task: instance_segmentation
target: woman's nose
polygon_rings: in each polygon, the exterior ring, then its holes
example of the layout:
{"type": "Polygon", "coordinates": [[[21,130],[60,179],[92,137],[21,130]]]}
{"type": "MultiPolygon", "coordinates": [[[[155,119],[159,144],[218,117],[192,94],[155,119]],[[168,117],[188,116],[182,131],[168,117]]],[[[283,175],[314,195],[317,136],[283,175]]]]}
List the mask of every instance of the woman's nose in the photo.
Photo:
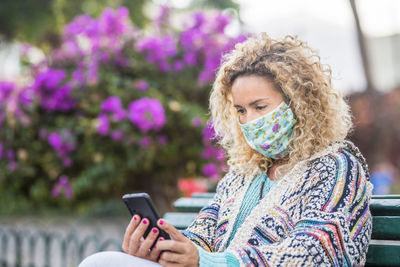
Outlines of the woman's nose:
{"type": "Polygon", "coordinates": [[[247,123],[258,118],[259,116],[259,114],[255,112],[249,111],[247,113],[246,119],[245,117],[246,121],[245,123],[247,123]]]}
{"type": "Polygon", "coordinates": [[[246,115],[241,117],[241,120],[240,120],[242,124],[244,124],[252,121],[258,118],[259,116],[260,115],[255,112],[249,111],[248,111],[246,115]]]}

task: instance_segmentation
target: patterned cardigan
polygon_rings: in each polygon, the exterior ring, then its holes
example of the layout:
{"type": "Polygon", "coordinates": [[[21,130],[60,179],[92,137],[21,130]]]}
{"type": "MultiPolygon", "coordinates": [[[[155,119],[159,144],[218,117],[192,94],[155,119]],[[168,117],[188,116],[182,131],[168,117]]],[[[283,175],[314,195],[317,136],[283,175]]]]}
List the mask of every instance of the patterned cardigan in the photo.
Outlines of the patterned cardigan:
{"type": "Polygon", "coordinates": [[[275,185],[253,210],[236,233],[228,247],[226,245],[230,235],[245,193],[251,181],[248,177],[230,172],[218,183],[216,196],[208,205],[202,209],[196,219],[183,233],[197,245],[209,252],[219,252],[228,251],[234,254],[242,266],[364,266],[372,228],[372,219],[369,209],[369,204],[372,188],[369,178],[368,168],[364,158],[356,147],[348,141],[334,143],[323,151],[314,155],[309,159],[299,163],[275,185]]]}

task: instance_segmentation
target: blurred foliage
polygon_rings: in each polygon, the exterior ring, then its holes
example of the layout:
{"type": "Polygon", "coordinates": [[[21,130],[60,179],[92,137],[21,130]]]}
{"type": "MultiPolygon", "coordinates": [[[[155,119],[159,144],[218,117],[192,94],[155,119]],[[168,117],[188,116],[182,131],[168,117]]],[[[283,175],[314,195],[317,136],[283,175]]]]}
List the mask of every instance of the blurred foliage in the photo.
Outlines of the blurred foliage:
{"type": "MultiPolygon", "coordinates": [[[[130,17],[133,23],[141,29],[150,21],[146,17],[143,11],[143,6],[152,1],[146,0],[36,0],[26,1],[2,0],[0,3],[0,42],[3,41],[17,40],[41,46],[43,48],[59,46],[59,39],[64,25],[73,19],[77,14],[87,14],[95,17],[99,16],[105,7],[116,8],[120,6],[126,6],[130,12],[130,17]]],[[[190,2],[188,9],[191,10],[200,8],[223,9],[234,8],[237,12],[240,6],[232,0],[219,0],[215,1],[207,0],[194,0],[190,2]]]]}
{"type": "Polygon", "coordinates": [[[44,47],[48,46],[55,47],[59,44],[63,26],[77,15],[85,13],[91,16],[99,16],[105,7],[109,7],[116,8],[122,5],[127,7],[130,11],[130,16],[134,24],[142,28],[148,21],[143,12],[143,7],[147,0],[36,0],[28,1],[0,0],[0,40],[13,40],[15,39],[44,47]]]}
{"type": "Polygon", "coordinates": [[[222,150],[212,146],[214,138],[212,126],[206,125],[209,90],[222,54],[233,48],[234,44],[244,40],[246,36],[229,37],[224,34],[225,27],[231,22],[229,15],[216,12],[190,14],[183,18],[184,27],[174,29],[168,21],[174,11],[167,7],[160,7],[159,15],[152,19],[150,30],[145,33],[131,21],[128,9],[121,7],[117,9],[105,8],[97,18],[86,14],[78,16],[65,26],[58,45],[48,50],[43,60],[34,64],[31,57],[38,48],[26,44],[21,46],[27,83],[0,82],[0,212],[4,214],[18,210],[37,212],[50,206],[63,212],[75,210],[84,214],[100,210],[106,200],[113,199],[119,200],[122,194],[134,191],[145,191],[151,194],[161,210],[166,210],[170,199],[176,197],[178,179],[182,177],[197,177],[201,175],[217,178],[226,170],[225,157],[222,150]]]}

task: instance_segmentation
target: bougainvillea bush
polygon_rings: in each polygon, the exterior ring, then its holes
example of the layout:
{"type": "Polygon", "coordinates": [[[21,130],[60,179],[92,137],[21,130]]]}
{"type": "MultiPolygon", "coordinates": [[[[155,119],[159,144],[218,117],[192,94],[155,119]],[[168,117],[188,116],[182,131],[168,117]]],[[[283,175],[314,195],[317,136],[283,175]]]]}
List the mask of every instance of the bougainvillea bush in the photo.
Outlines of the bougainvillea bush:
{"type": "MultiPolygon", "coordinates": [[[[145,31],[137,28],[131,22],[127,9],[122,7],[116,10],[107,8],[98,19],[82,14],[64,27],[61,45],[47,54],[45,60],[35,64],[28,65],[24,82],[0,82],[0,197],[3,211],[27,207],[38,207],[47,205],[55,207],[80,207],[84,210],[97,200],[118,197],[123,193],[142,190],[159,195],[168,194],[168,189],[175,188],[177,179],[182,177],[206,176],[216,180],[224,170],[225,156],[222,150],[213,146],[213,131],[211,123],[207,123],[207,102],[211,85],[222,54],[233,48],[234,44],[243,40],[245,36],[229,37],[223,33],[230,20],[230,16],[220,13],[195,13],[183,18],[180,27],[172,27],[169,20],[174,11],[163,6],[159,15],[145,31]]],[[[30,45],[23,45],[25,55],[29,55],[30,45]]],[[[23,56],[24,63],[29,62],[28,57],[23,56]]]]}

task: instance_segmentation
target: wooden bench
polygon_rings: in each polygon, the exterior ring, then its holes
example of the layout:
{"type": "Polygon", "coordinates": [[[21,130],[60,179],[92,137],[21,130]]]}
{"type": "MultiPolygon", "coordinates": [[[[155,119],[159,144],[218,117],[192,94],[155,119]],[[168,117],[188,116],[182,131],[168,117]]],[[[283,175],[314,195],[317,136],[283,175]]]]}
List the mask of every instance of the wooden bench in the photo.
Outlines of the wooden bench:
{"type": "MultiPolygon", "coordinates": [[[[366,266],[400,266],[400,195],[373,195],[371,200],[370,207],[373,218],[373,222],[372,239],[368,250],[366,266]]],[[[178,229],[185,229],[196,217],[201,208],[208,204],[214,195],[214,193],[194,193],[191,198],[180,198],[174,202],[174,206],[177,212],[169,212],[164,215],[164,218],[171,223],[178,229]]]]}

